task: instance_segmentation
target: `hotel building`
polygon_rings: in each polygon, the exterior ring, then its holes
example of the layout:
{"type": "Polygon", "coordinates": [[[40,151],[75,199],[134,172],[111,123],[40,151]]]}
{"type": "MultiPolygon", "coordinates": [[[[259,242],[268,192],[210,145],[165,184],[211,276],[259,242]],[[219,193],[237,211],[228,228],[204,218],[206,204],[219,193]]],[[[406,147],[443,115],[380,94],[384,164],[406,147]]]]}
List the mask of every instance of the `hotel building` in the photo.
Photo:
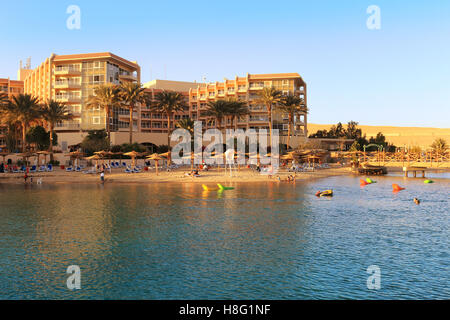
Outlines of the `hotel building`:
{"type": "MultiPolygon", "coordinates": [[[[215,119],[206,116],[207,103],[221,99],[234,99],[246,102],[251,113],[238,119],[238,128],[247,129],[257,129],[268,128],[267,107],[258,101],[260,92],[266,87],[272,87],[281,91],[285,95],[291,94],[296,95],[303,99],[305,107],[307,105],[306,84],[298,73],[282,73],[280,74],[249,74],[245,77],[236,77],[232,80],[225,79],[224,82],[217,82],[204,85],[199,85],[194,89],[190,89],[189,93],[190,111],[190,117],[194,120],[199,120],[203,122],[203,127],[212,128],[215,126],[215,119]]],[[[282,113],[274,108],[272,119],[272,127],[279,130],[281,136],[287,135],[288,129],[288,120],[287,115],[282,113]]],[[[304,112],[300,112],[294,116],[294,130],[293,135],[307,137],[307,114],[304,112]]],[[[231,126],[230,119],[227,119],[226,126],[231,126]]]]}
{"type": "MultiPolygon", "coordinates": [[[[128,61],[111,53],[92,53],[90,54],[58,55],[53,54],[40,65],[25,76],[24,83],[24,91],[39,98],[41,102],[52,99],[66,104],[69,110],[74,116],[74,120],[61,122],[55,128],[57,133],[84,132],[90,130],[106,129],[106,116],[103,110],[87,108],[86,103],[88,98],[93,95],[94,89],[97,85],[109,83],[119,84],[125,81],[140,82],[140,68],[137,63],[128,61]]],[[[129,111],[125,108],[113,108],[110,122],[112,131],[129,131],[129,111]]],[[[134,112],[134,131],[138,131],[139,114],[134,112]]]]}
{"type": "MultiPolygon", "coordinates": [[[[108,83],[119,84],[125,81],[141,82],[141,70],[139,64],[108,53],[99,53],[64,55],[53,54],[35,69],[31,69],[28,61],[26,68],[21,67],[18,73],[19,81],[8,81],[9,92],[22,92],[37,96],[42,103],[50,99],[65,103],[75,118],[58,124],[55,129],[60,138],[61,149],[66,151],[68,146],[79,143],[89,130],[98,130],[105,129],[107,120],[104,110],[87,108],[86,103],[97,85],[108,83]]],[[[251,114],[238,119],[237,128],[249,129],[268,128],[266,107],[258,101],[258,95],[264,87],[274,87],[286,94],[299,95],[307,106],[307,95],[306,84],[298,73],[282,73],[278,74],[248,74],[244,77],[236,77],[232,79],[226,79],[222,82],[204,83],[161,80],[154,80],[145,84],[146,91],[153,97],[163,90],[170,90],[182,93],[186,98],[186,107],[184,111],[176,113],[174,117],[175,121],[185,118],[202,121],[204,129],[215,128],[215,119],[205,115],[208,102],[216,101],[220,99],[235,99],[246,102],[251,114]]],[[[168,129],[166,115],[151,110],[150,106],[138,105],[133,115],[134,141],[141,143],[165,144],[168,129]]],[[[120,144],[128,141],[129,121],[129,109],[117,107],[112,110],[110,121],[112,144],[120,144]]],[[[303,139],[307,136],[307,113],[299,112],[294,118],[293,144],[296,138],[303,139]]],[[[273,113],[273,128],[278,129],[284,142],[288,127],[288,117],[275,109],[273,113]]],[[[224,124],[231,129],[230,119],[224,119],[224,124]]]]}
{"type": "MultiPolygon", "coordinates": [[[[147,91],[157,92],[161,90],[170,90],[182,92],[187,98],[188,109],[181,113],[175,115],[175,120],[186,118],[202,121],[204,129],[215,128],[215,119],[205,115],[208,103],[222,99],[234,99],[246,102],[251,113],[238,119],[238,128],[247,129],[255,129],[268,128],[268,120],[266,106],[258,102],[259,94],[264,87],[273,87],[281,91],[284,95],[293,94],[303,99],[305,107],[307,105],[306,84],[298,73],[285,73],[283,74],[249,74],[245,77],[237,77],[231,81],[226,78],[224,82],[204,83],[156,80],[145,84],[147,91]]],[[[142,110],[142,131],[155,132],[167,132],[167,120],[165,115],[148,112],[144,117],[146,111],[142,110]],[[143,123],[148,121],[148,125],[143,123]]],[[[307,137],[307,113],[298,111],[294,118],[294,136],[307,137]]],[[[281,136],[287,135],[288,127],[288,116],[274,109],[273,114],[273,128],[278,129],[281,136]]],[[[231,128],[230,119],[226,119],[226,125],[231,128]]]]}

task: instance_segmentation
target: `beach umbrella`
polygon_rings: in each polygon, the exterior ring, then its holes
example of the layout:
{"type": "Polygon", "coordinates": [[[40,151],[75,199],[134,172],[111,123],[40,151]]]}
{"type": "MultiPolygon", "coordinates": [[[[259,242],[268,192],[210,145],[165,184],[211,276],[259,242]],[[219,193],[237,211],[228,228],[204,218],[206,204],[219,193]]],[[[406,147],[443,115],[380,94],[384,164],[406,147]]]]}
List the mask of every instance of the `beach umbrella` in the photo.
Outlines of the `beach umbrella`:
{"type": "Polygon", "coordinates": [[[321,159],[321,157],[315,155],[311,155],[307,157],[308,163],[309,166],[311,162],[311,159],[314,167],[315,164],[316,159],[317,161],[321,159]]]}
{"type": "Polygon", "coordinates": [[[39,165],[40,156],[43,155],[44,155],[45,159],[45,163],[47,163],[47,156],[51,154],[50,153],[49,151],[38,151],[37,153],[36,151],[37,157],[37,161],[39,165]]]}
{"type": "Polygon", "coordinates": [[[17,156],[22,157],[23,157],[24,162],[27,162],[27,159],[31,157],[35,156],[35,154],[31,152],[27,152],[23,153],[17,154],[17,156]]]}
{"type": "Polygon", "coordinates": [[[128,156],[132,158],[132,166],[135,166],[136,162],[135,158],[142,155],[142,154],[137,152],[133,150],[133,151],[126,153],[123,154],[126,156],[128,156]]]}
{"type": "MultiPolygon", "coordinates": [[[[85,156],[86,155],[82,152],[78,151],[73,151],[75,152],[71,152],[67,155],[65,156],[69,156],[72,160],[72,158],[77,160],[85,156]]],[[[78,165],[78,163],[75,164],[78,165]]]]}
{"type": "Polygon", "coordinates": [[[84,158],[87,160],[94,160],[96,161],[96,165],[98,168],[98,161],[102,158],[98,155],[94,155],[92,156],[84,158]]]}
{"type": "Polygon", "coordinates": [[[86,155],[82,152],[78,151],[73,151],[75,152],[70,152],[69,155],[70,157],[75,158],[80,158],[85,156],[86,155]]]}
{"type": "Polygon", "coordinates": [[[287,154],[283,155],[279,158],[282,160],[291,161],[295,159],[294,155],[292,154],[287,154]]]}
{"type": "Polygon", "coordinates": [[[164,160],[165,159],[156,153],[154,154],[153,154],[147,157],[147,159],[152,160],[156,161],[155,162],[155,167],[156,173],[158,176],[158,161],[164,160]]]}
{"type": "Polygon", "coordinates": [[[100,156],[100,157],[104,157],[109,154],[108,153],[108,152],[103,150],[101,151],[94,152],[94,154],[96,154],[100,156]]]}
{"type": "Polygon", "coordinates": [[[104,163],[104,160],[107,155],[108,157],[109,152],[102,150],[103,151],[98,151],[93,153],[101,157],[102,159],[102,163],[104,163]]]}

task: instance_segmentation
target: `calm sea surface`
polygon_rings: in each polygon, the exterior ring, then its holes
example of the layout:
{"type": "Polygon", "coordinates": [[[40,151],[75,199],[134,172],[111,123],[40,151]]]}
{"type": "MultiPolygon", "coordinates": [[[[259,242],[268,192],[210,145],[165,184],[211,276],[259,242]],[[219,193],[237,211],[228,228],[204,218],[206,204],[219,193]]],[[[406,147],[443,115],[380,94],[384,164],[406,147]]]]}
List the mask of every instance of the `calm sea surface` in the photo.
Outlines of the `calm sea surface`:
{"type": "Polygon", "coordinates": [[[361,189],[358,177],[338,177],[297,183],[235,184],[236,190],[204,193],[198,184],[107,185],[47,185],[27,187],[23,185],[0,185],[0,299],[315,299],[450,299],[450,229],[449,200],[450,180],[436,178],[434,184],[424,184],[422,179],[407,179],[397,176],[376,178],[379,182],[361,189]],[[71,291],[66,288],[66,270],[69,265],[78,265],[81,269],[81,290],[71,291]],[[372,264],[381,268],[381,290],[367,290],[367,268],[372,264]],[[315,191],[333,188],[336,195],[330,199],[314,197],[315,191]],[[396,194],[392,193],[391,183],[397,183],[407,189],[396,194]],[[412,203],[415,196],[423,201],[419,206],[412,203]]]}

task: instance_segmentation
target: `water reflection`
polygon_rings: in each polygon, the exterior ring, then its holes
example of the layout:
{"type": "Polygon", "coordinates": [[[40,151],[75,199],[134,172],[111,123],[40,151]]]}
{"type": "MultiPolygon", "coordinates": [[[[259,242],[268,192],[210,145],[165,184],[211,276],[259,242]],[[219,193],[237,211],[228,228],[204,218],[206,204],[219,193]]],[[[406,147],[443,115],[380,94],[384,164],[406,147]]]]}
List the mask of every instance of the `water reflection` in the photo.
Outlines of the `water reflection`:
{"type": "Polygon", "coordinates": [[[147,299],[209,299],[390,298],[448,298],[448,270],[449,257],[448,180],[442,179],[431,185],[424,185],[421,180],[396,177],[380,177],[377,183],[361,188],[358,177],[341,177],[305,182],[287,183],[279,182],[254,184],[244,183],[232,185],[234,190],[204,192],[200,184],[104,185],[50,185],[28,188],[18,184],[11,186],[0,185],[2,204],[0,211],[0,298],[45,298],[68,299],[92,298],[147,299]],[[378,264],[384,273],[383,292],[369,292],[365,286],[367,265],[378,264]],[[82,272],[82,291],[72,292],[65,287],[67,265],[80,265],[82,272]],[[335,196],[329,199],[315,197],[316,190],[334,189],[335,196]],[[392,183],[399,183],[407,189],[397,194],[392,194],[392,183]],[[419,207],[412,202],[414,196],[422,200],[419,207]]]}

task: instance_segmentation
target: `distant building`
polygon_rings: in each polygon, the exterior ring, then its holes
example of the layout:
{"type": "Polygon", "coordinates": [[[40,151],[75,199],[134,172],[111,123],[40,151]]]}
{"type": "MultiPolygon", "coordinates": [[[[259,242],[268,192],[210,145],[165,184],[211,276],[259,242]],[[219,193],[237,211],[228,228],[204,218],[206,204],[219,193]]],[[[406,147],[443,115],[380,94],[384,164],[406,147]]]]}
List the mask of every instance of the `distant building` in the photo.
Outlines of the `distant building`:
{"type": "MultiPolygon", "coordinates": [[[[215,127],[215,120],[205,115],[208,102],[215,101],[219,99],[227,99],[231,98],[246,102],[249,108],[250,112],[249,116],[244,116],[238,119],[238,128],[249,129],[257,129],[268,128],[268,119],[266,106],[258,102],[259,94],[265,87],[273,87],[281,91],[285,95],[292,94],[301,97],[304,101],[304,105],[307,106],[307,91],[306,84],[298,73],[281,73],[279,74],[249,74],[245,77],[236,77],[231,80],[226,79],[222,82],[209,83],[205,85],[199,85],[194,89],[190,89],[189,93],[190,111],[190,117],[195,120],[199,120],[203,122],[203,126],[207,128],[211,128],[215,127]]],[[[272,119],[274,129],[279,129],[280,135],[287,135],[288,129],[288,119],[286,115],[274,109],[272,119]]],[[[304,112],[300,112],[295,116],[294,123],[294,130],[293,135],[301,136],[305,138],[307,135],[307,114],[304,112]]],[[[230,125],[230,119],[228,119],[226,125],[230,125]]]]}

